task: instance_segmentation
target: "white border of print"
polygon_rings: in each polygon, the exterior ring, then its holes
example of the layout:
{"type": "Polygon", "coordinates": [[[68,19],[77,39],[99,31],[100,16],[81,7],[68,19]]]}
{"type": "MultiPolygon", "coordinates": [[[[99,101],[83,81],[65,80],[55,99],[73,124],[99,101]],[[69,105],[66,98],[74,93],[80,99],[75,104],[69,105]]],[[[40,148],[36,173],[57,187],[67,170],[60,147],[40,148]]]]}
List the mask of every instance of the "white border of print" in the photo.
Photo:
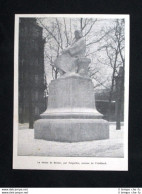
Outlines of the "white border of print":
{"type": "Polygon", "coordinates": [[[13,169],[34,169],[39,170],[37,169],[46,170],[101,170],[106,171],[104,170],[119,171],[128,171],[128,114],[129,92],[129,28],[130,24],[129,23],[129,15],[118,15],[100,14],[102,15],[96,14],[15,14],[15,22],[14,57],[14,103],[13,138],[13,169]],[[19,24],[19,18],[22,17],[76,17],[86,17],[109,18],[120,18],[118,19],[125,18],[125,55],[126,59],[125,62],[126,66],[125,73],[125,89],[124,110],[124,143],[125,141],[124,148],[124,158],[114,158],[80,157],[55,157],[21,156],[17,156],[18,142],[18,46],[19,24]],[[64,165],[63,162],[67,163],[67,165],[64,165]],[[84,163],[89,163],[88,165],[84,163]],[[93,165],[90,164],[93,163],[93,165]]]}

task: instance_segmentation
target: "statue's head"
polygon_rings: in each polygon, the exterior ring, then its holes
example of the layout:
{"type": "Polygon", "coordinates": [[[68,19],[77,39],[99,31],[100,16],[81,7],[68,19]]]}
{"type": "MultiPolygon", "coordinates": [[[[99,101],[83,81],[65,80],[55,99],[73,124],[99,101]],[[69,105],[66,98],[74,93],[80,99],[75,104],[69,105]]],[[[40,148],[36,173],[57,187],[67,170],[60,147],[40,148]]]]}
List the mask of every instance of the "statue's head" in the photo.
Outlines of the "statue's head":
{"type": "Polygon", "coordinates": [[[80,39],[82,36],[82,32],[79,30],[77,30],[74,32],[75,36],[76,39],[80,39]]]}

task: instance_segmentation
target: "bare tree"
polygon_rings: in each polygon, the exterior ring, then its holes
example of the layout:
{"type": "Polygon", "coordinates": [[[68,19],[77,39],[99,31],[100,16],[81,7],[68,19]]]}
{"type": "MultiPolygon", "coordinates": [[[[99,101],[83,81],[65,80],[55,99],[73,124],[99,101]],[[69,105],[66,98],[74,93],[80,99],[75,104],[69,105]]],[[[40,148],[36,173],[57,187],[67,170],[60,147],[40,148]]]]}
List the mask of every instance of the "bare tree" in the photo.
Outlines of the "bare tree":
{"type": "MultiPolygon", "coordinates": [[[[49,64],[52,68],[52,75],[53,79],[56,79],[58,75],[58,69],[57,69],[54,67],[52,65],[55,58],[58,57],[61,52],[64,48],[70,46],[73,40],[72,38],[73,36],[73,29],[72,27],[73,19],[71,19],[70,18],[69,23],[66,18],[59,19],[57,18],[52,19],[52,20],[49,25],[45,24],[47,23],[43,21],[46,19],[38,18],[37,19],[38,23],[43,27],[46,39],[45,56],[45,58],[49,64]]],[[[98,19],[92,19],[82,18],[77,21],[78,22],[79,22],[81,26],[81,30],[83,33],[85,38],[90,32],[97,20],[98,19]]]]}
{"type": "Polygon", "coordinates": [[[108,89],[110,86],[110,97],[109,101],[111,102],[114,85],[114,77],[116,74],[118,66],[123,63],[124,66],[124,53],[123,55],[124,44],[122,48],[122,44],[124,41],[122,37],[123,30],[122,26],[123,22],[119,20],[116,20],[113,25],[108,28],[101,28],[96,32],[96,25],[100,23],[100,25],[102,21],[95,18],[52,18],[50,21],[45,18],[45,19],[38,18],[38,23],[43,27],[44,31],[44,35],[46,39],[45,48],[45,62],[47,66],[51,66],[52,70],[52,78],[55,79],[58,77],[58,70],[53,66],[53,62],[55,58],[59,56],[63,49],[69,46],[73,41],[73,33],[75,28],[80,28],[84,37],[85,37],[87,49],[86,52],[86,56],[90,58],[92,62],[89,69],[90,76],[96,83],[95,88],[100,86],[108,89]],[[107,65],[111,70],[112,74],[111,85],[108,77],[102,76],[103,70],[107,65]],[[98,54],[100,52],[104,54],[104,58],[99,60],[98,54]],[[99,68],[99,63],[101,65],[99,68]],[[74,29],[74,25],[76,26],[74,29]],[[118,63],[119,60],[119,65],[118,63]]]}
{"type": "Polygon", "coordinates": [[[117,20],[119,19],[115,20],[114,24],[112,27],[109,31],[111,33],[106,33],[105,37],[104,38],[104,45],[99,48],[99,53],[100,51],[105,53],[106,57],[104,57],[105,59],[105,64],[109,66],[111,69],[112,74],[111,75],[110,89],[109,102],[108,112],[109,118],[110,119],[111,106],[112,98],[115,86],[115,77],[118,76],[119,69],[122,65],[123,69],[125,64],[124,51],[124,20],[117,20]]]}

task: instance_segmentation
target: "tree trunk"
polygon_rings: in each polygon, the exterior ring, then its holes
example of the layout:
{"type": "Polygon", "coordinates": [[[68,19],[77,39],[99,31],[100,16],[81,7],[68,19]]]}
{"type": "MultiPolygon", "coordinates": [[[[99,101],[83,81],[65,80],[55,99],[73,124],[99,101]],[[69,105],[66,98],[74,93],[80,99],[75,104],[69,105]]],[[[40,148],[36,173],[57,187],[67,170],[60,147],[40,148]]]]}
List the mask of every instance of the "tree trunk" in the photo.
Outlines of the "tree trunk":
{"type": "Polygon", "coordinates": [[[114,80],[115,68],[113,71],[112,81],[110,93],[109,98],[108,111],[108,121],[110,121],[111,115],[111,107],[112,97],[114,85],[115,78],[114,80]]]}
{"type": "Polygon", "coordinates": [[[29,128],[32,129],[33,129],[34,120],[33,117],[33,110],[32,99],[31,90],[31,86],[29,89],[29,128]]]}
{"type": "Polygon", "coordinates": [[[119,129],[121,129],[121,122],[122,106],[123,101],[124,89],[124,73],[120,72],[123,74],[119,76],[118,76],[116,80],[116,91],[117,89],[116,94],[117,94],[116,101],[116,127],[117,131],[119,129]]]}
{"type": "Polygon", "coordinates": [[[117,89],[117,93],[116,104],[116,128],[117,130],[121,129],[121,121],[120,123],[121,119],[121,98],[118,87],[117,89]]]}

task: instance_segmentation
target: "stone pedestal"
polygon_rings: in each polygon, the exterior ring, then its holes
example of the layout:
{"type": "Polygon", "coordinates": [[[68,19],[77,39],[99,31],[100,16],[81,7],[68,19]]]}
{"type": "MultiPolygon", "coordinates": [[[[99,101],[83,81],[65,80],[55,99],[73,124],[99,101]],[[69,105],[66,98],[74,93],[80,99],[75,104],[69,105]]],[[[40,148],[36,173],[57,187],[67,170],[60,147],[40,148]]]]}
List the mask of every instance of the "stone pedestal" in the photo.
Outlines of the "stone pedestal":
{"type": "Polygon", "coordinates": [[[35,139],[42,139],[52,141],[63,141],[70,142],[87,141],[92,140],[105,139],[109,138],[109,127],[108,122],[102,119],[102,115],[96,110],[95,104],[93,84],[91,79],[82,77],[76,74],[71,76],[51,81],[49,88],[48,106],[46,111],[41,115],[41,119],[35,122],[34,128],[35,132],[35,139]]]}

